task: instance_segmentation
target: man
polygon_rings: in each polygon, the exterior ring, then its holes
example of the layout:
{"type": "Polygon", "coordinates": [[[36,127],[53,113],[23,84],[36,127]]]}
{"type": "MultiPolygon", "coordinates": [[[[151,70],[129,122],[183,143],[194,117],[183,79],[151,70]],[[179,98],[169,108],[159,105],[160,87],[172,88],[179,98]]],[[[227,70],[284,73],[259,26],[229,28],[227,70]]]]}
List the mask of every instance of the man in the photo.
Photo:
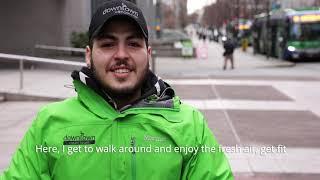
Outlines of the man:
{"type": "Polygon", "coordinates": [[[227,39],[224,43],[224,48],[225,50],[223,54],[224,58],[224,61],[223,70],[226,70],[228,62],[229,60],[231,64],[231,69],[234,69],[234,61],[233,54],[235,46],[232,40],[230,39],[232,38],[227,38],[227,39]]]}
{"type": "Polygon", "coordinates": [[[166,179],[170,180],[189,179],[193,180],[220,179],[234,179],[226,158],[222,152],[218,150],[218,144],[209,129],[201,113],[188,105],[181,103],[170,86],[151,72],[148,63],[151,57],[151,49],[148,45],[148,32],[145,20],[140,10],[132,3],[122,0],[111,0],[98,9],[92,18],[89,30],[90,45],[86,48],[86,59],[87,67],[72,73],[73,81],[78,96],[59,102],[48,105],[40,111],[18,148],[9,167],[1,176],[1,180],[17,179],[28,180],[90,180],[113,179],[120,180],[124,179],[141,180],[145,179],[160,180],[166,179]],[[201,151],[200,147],[216,148],[216,151],[209,152],[201,151]],[[187,147],[192,149],[186,152],[187,147]]]}

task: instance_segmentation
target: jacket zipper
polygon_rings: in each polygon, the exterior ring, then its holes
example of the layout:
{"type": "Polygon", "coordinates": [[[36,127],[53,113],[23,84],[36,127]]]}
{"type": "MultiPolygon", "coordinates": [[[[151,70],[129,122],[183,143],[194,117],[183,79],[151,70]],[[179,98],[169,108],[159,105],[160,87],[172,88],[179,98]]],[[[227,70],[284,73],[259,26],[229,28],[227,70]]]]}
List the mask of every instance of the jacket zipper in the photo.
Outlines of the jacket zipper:
{"type": "Polygon", "coordinates": [[[132,169],[132,180],[136,180],[136,154],[135,150],[136,142],[135,137],[131,137],[131,147],[133,148],[132,155],[131,167],[132,169]]]}

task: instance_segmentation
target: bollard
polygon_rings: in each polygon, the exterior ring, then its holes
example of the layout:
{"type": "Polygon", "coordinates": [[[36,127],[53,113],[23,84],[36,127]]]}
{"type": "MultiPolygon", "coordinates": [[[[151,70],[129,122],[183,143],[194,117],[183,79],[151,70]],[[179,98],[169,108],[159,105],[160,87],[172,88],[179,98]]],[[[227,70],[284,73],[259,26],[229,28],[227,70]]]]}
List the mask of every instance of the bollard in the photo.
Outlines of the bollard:
{"type": "Polygon", "coordinates": [[[21,91],[23,88],[23,68],[24,70],[23,63],[23,58],[21,58],[19,62],[20,77],[20,81],[19,90],[21,91]]]}

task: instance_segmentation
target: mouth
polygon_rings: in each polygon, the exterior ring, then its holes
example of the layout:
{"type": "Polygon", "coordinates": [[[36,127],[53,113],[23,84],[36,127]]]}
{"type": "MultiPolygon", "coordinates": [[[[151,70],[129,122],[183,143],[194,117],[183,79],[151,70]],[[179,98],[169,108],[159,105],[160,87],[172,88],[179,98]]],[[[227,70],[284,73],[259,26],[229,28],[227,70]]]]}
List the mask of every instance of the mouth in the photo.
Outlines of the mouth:
{"type": "Polygon", "coordinates": [[[118,73],[128,73],[131,71],[128,69],[122,68],[124,69],[117,69],[111,72],[118,73]]]}
{"type": "Polygon", "coordinates": [[[126,66],[116,66],[118,67],[114,67],[110,69],[110,70],[116,78],[122,78],[120,79],[127,78],[129,75],[131,71],[132,73],[132,69],[130,67],[126,66]]]}

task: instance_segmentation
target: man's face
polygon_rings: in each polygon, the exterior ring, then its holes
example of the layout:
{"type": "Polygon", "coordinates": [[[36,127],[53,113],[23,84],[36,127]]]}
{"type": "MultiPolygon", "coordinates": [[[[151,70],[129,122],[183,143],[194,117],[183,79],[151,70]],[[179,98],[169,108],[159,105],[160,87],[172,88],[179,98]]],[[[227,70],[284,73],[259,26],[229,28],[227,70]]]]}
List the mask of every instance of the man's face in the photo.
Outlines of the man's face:
{"type": "Polygon", "coordinates": [[[145,40],[136,24],[127,19],[118,18],[110,21],[104,26],[101,32],[93,41],[93,46],[91,50],[88,46],[86,49],[86,62],[93,70],[96,77],[107,91],[112,95],[119,96],[123,96],[133,94],[140,90],[142,84],[148,71],[149,67],[148,59],[151,57],[151,48],[146,46],[145,40]]]}

